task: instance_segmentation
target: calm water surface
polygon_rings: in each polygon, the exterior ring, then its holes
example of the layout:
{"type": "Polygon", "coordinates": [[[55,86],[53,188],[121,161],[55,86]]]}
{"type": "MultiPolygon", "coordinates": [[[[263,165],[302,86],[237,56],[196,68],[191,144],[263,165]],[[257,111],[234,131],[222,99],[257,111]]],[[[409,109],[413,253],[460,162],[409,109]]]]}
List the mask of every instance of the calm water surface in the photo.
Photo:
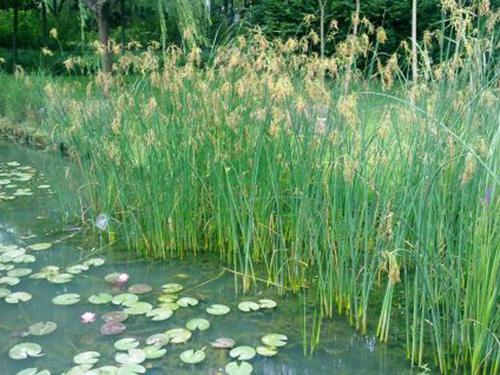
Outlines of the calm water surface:
{"type": "MultiPolygon", "coordinates": [[[[204,332],[194,332],[192,338],[185,344],[167,345],[167,354],[158,360],[146,360],[147,374],[223,374],[225,365],[231,361],[227,351],[211,349],[210,342],[219,337],[231,337],[240,345],[258,346],[262,336],[269,333],[282,333],[288,335],[289,341],[276,357],[268,358],[257,356],[250,361],[256,374],[411,374],[401,345],[396,343],[390,346],[378,344],[373,336],[359,336],[341,317],[322,325],[322,345],[312,357],[304,357],[302,343],[302,304],[298,298],[291,296],[279,296],[262,284],[245,296],[235,294],[234,279],[230,273],[221,273],[221,266],[205,255],[189,261],[153,262],[136,259],[117,249],[99,249],[99,242],[94,235],[70,231],[54,189],[67,189],[65,178],[67,166],[56,156],[24,149],[0,139],[0,246],[16,245],[37,257],[34,263],[14,264],[15,268],[29,268],[36,272],[49,264],[62,268],[80,263],[92,256],[105,258],[107,263],[76,275],[69,283],[59,284],[22,277],[17,285],[0,285],[14,292],[23,291],[32,294],[32,299],[24,303],[9,304],[0,298],[0,375],[9,375],[30,367],[50,370],[52,374],[61,374],[73,367],[72,359],[78,353],[91,350],[102,354],[96,366],[115,365],[113,343],[120,338],[129,337],[138,339],[143,347],[147,336],[185,325],[190,318],[206,318],[212,326],[204,332]],[[100,334],[101,314],[121,308],[110,304],[96,306],[86,302],[89,296],[102,292],[117,294],[127,290],[111,286],[104,281],[104,276],[113,272],[126,272],[131,276],[128,284],[147,283],[153,287],[153,291],[140,296],[141,300],[157,305],[157,298],[163,284],[173,282],[182,284],[185,288],[180,295],[194,297],[201,301],[196,307],[179,308],[169,320],[156,322],[142,315],[129,317],[125,322],[127,329],[119,336],[104,336],[100,334]],[[44,357],[11,360],[8,354],[10,347],[23,342],[33,342],[42,346],[44,357]],[[278,301],[277,309],[246,313],[240,312],[236,305],[243,300],[255,300],[268,297],[278,301]],[[45,336],[24,336],[29,326],[39,321],[54,321],[58,326],[57,330],[45,336]],[[200,349],[206,346],[206,359],[198,365],[183,364],[178,355],[186,349],[200,349]],[[64,293],[78,293],[82,301],[72,306],[58,306],[51,303],[51,298],[64,293]],[[227,304],[232,312],[225,316],[210,316],[204,310],[212,303],[227,304]],[[80,324],[80,315],[88,311],[97,313],[97,320],[91,324],[80,324]],[[30,251],[28,245],[48,242],[54,244],[46,251],[30,251]]],[[[77,203],[76,192],[66,191],[65,196],[77,203]]],[[[1,270],[0,278],[7,275],[8,270],[1,270]]]]}

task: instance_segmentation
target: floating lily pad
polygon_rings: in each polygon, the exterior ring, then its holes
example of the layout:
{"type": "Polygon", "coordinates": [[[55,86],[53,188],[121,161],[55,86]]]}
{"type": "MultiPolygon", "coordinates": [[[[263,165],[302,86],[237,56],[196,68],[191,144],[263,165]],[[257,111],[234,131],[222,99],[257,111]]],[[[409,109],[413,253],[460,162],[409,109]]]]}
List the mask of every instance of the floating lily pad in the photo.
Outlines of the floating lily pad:
{"type": "Polygon", "coordinates": [[[125,321],[128,317],[128,314],[122,311],[112,311],[102,315],[102,319],[106,322],[117,322],[117,323],[125,321]]]}
{"type": "Polygon", "coordinates": [[[32,296],[30,293],[24,292],[14,292],[4,298],[5,302],[12,304],[16,304],[22,302],[26,302],[30,300],[31,300],[32,296]]]}
{"type": "Polygon", "coordinates": [[[255,357],[256,353],[255,349],[253,347],[247,346],[239,346],[229,351],[229,355],[233,358],[243,361],[249,360],[255,357]]]}
{"type": "Polygon", "coordinates": [[[286,335],[281,334],[277,334],[273,333],[274,334],[269,334],[262,337],[261,339],[262,343],[268,346],[273,347],[282,347],[286,345],[288,339],[286,335]]]}
{"type": "Polygon", "coordinates": [[[78,264],[66,268],[66,272],[72,274],[79,274],[89,269],[89,266],[82,264],[78,264]]]}
{"type": "Polygon", "coordinates": [[[138,302],[139,298],[137,295],[130,293],[124,293],[116,296],[112,298],[112,303],[116,305],[131,306],[137,302],[138,302]]]}
{"type": "MultiPolygon", "coordinates": [[[[114,366],[101,366],[101,367],[90,369],[82,374],[77,374],[80,375],[116,375],[118,371],[118,367],[114,366]]],[[[66,374],[69,375],[71,374],[66,374]]]]}
{"type": "Polygon", "coordinates": [[[53,298],[52,301],[55,305],[72,305],[77,303],[80,301],[80,297],[78,294],[74,293],[69,293],[65,294],[59,295],[53,298]]]}
{"type": "Polygon", "coordinates": [[[166,293],[168,294],[163,294],[158,297],[158,301],[164,303],[174,303],[179,298],[178,295],[174,294],[170,294],[166,293]]]}
{"type": "Polygon", "coordinates": [[[130,315],[142,315],[152,311],[153,307],[152,305],[146,302],[137,302],[132,304],[128,307],[124,309],[124,312],[130,315]]]}
{"type": "Polygon", "coordinates": [[[116,335],[121,333],[126,330],[126,326],[122,323],[114,321],[110,321],[102,325],[100,329],[101,334],[106,335],[116,335]]]}
{"type": "Polygon", "coordinates": [[[137,295],[149,293],[151,290],[152,292],[152,288],[150,285],[146,284],[136,284],[129,287],[128,290],[129,293],[137,294],[137,295]]]}
{"type": "Polygon", "coordinates": [[[167,352],[167,350],[156,345],[149,345],[151,346],[147,346],[143,349],[146,355],[146,359],[150,359],[151,360],[160,358],[164,356],[167,352]]]}
{"type": "Polygon", "coordinates": [[[228,363],[225,367],[225,372],[229,375],[248,375],[252,373],[253,369],[253,367],[250,363],[246,362],[242,362],[238,364],[238,363],[233,361],[233,362],[228,363]]]}
{"type": "Polygon", "coordinates": [[[245,302],[240,302],[238,305],[239,310],[244,312],[248,312],[255,311],[259,310],[260,308],[259,304],[256,303],[251,301],[243,301],[245,302]]]}
{"type": "Polygon", "coordinates": [[[168,309],[174,311],[178,310],[180,307],[177,303],[171,302],[164,302],[159,305],[160,308],[168,309]]]}
{"type": "Polygon", "coordinates": [[[73,367],[65,374],[68,375],[87,375],[88,371],[94,366],[92,365],[77,365],[73,367]]]}
{"type": "Polygon", "coordinates": [[[38,243],[36,244],[30,245],[29,248],[34,251],[41,251],[46,250],[52,247],[52,244],[50,243],[38,243]]]}
{"type": "Polygon", "coordinates": [[[160,334],[155,334],[148,337],[145,342],[149,345],[160,346],[160,347],[165,346],[169,343],[171,337],[163,333],[158,333],[160,334]]]}
{"type": "Polygon", "coordinates": [[[207,330],[210,326],[210,322],[205,319],[200,318],[196,319],[192,319],[187,322],[186,327],[188,330],[193,331],[198,330],[203,331],[207,330]]]}
{"type": "Polygon", "coordinates": [[[78,354],[73,357],[73,362],[78,365],[92,365],[98,362],[101,355],[99,352],[93,351],[87,351],[78,354]]]}
{"type": "Polygon", "coordinates": [[[4,284],[5,285],[14,286],[20,283],[20,279],[16,277],[12,277],[6,276],[0,278],[0,285],[4,284]]]}
{"type": "Polygon", "coordinates": [[[131,349],[126,353],[116,353],[115,358],[116,362],[123,364],[139,364],[145,361],[146,357],[144,350],[140,349],[131,349]]]}
{"type": "Polygon", "coordinates": [[[134,338],[124,338],[119,340],[114,343],[114,347],[116,350],[123,351],[127,351],[131,349],[137,348],[139,345],[139,341],[134,338]]]}
{"type": "Polygon", "coordinates": [[[4,298],[11,294],[11,291],[8,289],[4,288],[0,288],[0,298],[4,298]]]}
{"type": "Polygon", "coordinates": [[[230,312],[230,308],[228,306],[221,304],[214,304],[210,306],[206,309],[206,311],[207,313],[213,315],[220,316],[228,314],[230,312]]]}
{"type": "Polygon", "coordinates": [[[125,364],[118,368],[116,375],[133,375],[142,374],[146,373],[146,369],[142,366],[138,364],[125,364]]]}
{"type": "Polygon", "coordinates": [[[53,332],[57,329],[57,325],[55,322],[49,321],[45,321],[47,322],[39,322],[34,324],[30,326],[28,330],[31,335],[40,336],[47,335],[53,332]]]}
{"type": "Polygon", "coordinates": [[[166,331],[165,333],[169,338],[171,343],[177,344],[186,342],[191,338],[192,334],[190,330],[183,328],[176,328],[166,331]]]}
{"type": "Polygon", "coordinates": [[[119,277],[120,273],[118,273],[114,272],[109,274],[104,277],[104,280],[109,283],[116,283],[119,277]]]}
{"type": "Polygon", "coordinates": [[[113,298],[110,294],[106,293],[98,293],[100,294],[90,296],[88,299],[88,302],[98,305],[106,304],[110,302],[111,302],[112,298],[113,298]]]}
{"type": "Polygon", "coordinates": [[[160,307],[147,312],[146,315],[148,317],[152,317],[152,320],[157,321],[161,321],[165,320],[169,318],[173,315],[173,311],[171,309],[160,307]]]}
{"type": "Polygon", "coordinates": [[[276,348],[275,347],[263,346],[258,346],[256,349],[256,351],[259,355],[267,357],[271,357],[276,355],[278,352],[276,348]]]}
{"type": "Polygon", "coordinates": [[[211,344],[213,348],[220,349],[230,349],[234,347],[235,345],[235,340],[234,340],[230,338],[219,338],[212,342],[211,344]]]}
{"type": "Polygon", "coordinates": [[[14,346],[9,350],[9,358],[16,360],[20,360],[25,359],[29,357],[40,357],[44,355],[42,352],[42,347],[35,343],[26,342],[28,343],[21,343],[14,346]]]}
{"type": "Polygon", "coordinates": [[[195,351],[192,349],[188,349],[190,350],[183,351],[180,355],[180,359],[184,362],[190,364],[196,364],[201,362],[206,358],[206,354],[203,350],[199,350],[195,351]]]}
{"type": "Polygon", "coordinates": [[[102,258],[91,258],[87,260],[82,263],[86,266],[92,267],[90,266],[102,266],[105,262],[106,261],[102,258]]]}
{"type": "Polygon", "coordinates": [[[259,303],[260,308],[267,309],[272,309],[276,307],[277,305],[277,304],[274,300],[268,299],[262,299],[258,300],[258,305],[259,303]]]}
{"type": "Polygon", "coordinates": [[[38,368],[28,368],[18,372],[16,375],[51,375],[50,371],[46,370],[44,370],[38,371],[38,368]]]}
{"type": "Polygon", "coordinates": [[[183,286],[177,283],[167,283],[162,286],[164,293],[168,293],[172,294],[177,293],[183,290],[183,286]]]}
{"type": "Polygon", "coordinates": [[[50,275],[47,277],[47,281],[48,281],[55,284],[61,284],[70,282],[73,278],[73,275],[69,273],[60,273],[58,274],[50,275]]]}
{"type": "Polygon", "coordinates": [[[16,268],[12,269],[7,272],[7,276],[11,277],[15,277],[17,278],[26,276],[30,274],[31,274],[32,270],[28,268],[16,268]]]}
{"type": "Polygon", "coordinates": [[[183,307],[194,306],[198,304],[198,300],[194,298],[190,297],[181,297],[183,298],[179,298],[176,302],[179,306],[183,307]]]}

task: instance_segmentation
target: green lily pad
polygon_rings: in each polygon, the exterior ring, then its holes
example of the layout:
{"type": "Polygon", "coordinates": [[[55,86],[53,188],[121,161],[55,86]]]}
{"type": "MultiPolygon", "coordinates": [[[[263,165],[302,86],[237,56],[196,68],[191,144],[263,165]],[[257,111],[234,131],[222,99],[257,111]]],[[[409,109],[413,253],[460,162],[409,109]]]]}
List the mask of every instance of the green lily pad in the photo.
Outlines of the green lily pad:
{"type": "Polygon", "coordinates": [[[53,304],[58,305],[72,305],[78,303],[80,300],[80,295],[79,295],[75,293],[68,293],[66,294],[58,295],[52,299],[53,304]]]}
{"type": "Polygon", "coordinates": [[[82,264],[78,264],[66,268],[66,272],[70,274],[79,274],[89,269],[89,266],[82,264]]]}
{"type": "Polygon", "coordinates": [[[196,319],[192,319],[187,322],[186,327],[188,330],[193,331],[198,330],[203,331],[207,330],[210,326],[210,322],[205,319],[200,318],[196,319]]]}
{"type": "Polygon", "coordinates": [[[118,368],[116,375],[133,375],[142,374],[146,373],[146,368],[138,364],[125,364],[118,368]]]}
{"type": "Polygon", "coordinates": [[[95,351],[88,351],[77,354],[73,358],[73,362],[78,365],[92,365],[98,362],[100,357],[101,357],[101,354],[95,351]]]}
{"type": "Polygon", "coordinates": [[[11,291],[8,289],[4,288],[0,288],[0,298],[4,298],[11,294],[11,291]]]}
{"type": "Polygon", "coordinates": [[[124,312],[130,315],[141,315],[145,314],[149,312],[153,309],[152,305],[146,302],[137,302],[133,304],[132,304],[128,307],[124,309],[124,312]]]}
{"type": "Polygon", "coordinates": [[[275,356],[278,352],[276,348],[275,347],[263,346],[259,346],[256,348],[256,352],[260,355],[266,357],[270,357],[275,356]]]}
{"type": "Polygon", "coordinates": [[[174,311],[178,310],[180,307],[177,303],[171,302],[164,302],[159,305],[160,308],[168,309],[174,311]]]}
{"type": "Polygon", "coordinates": [[[35,343],[26,342],[28,343],[21,343],[14,346],[10,348],[9,353],[9,358],[16,360],[20,360],[25,359],[29,357],[40,357],[44,355],[42,352],[42,347],[35,343]]]}
{"type": "Polygon", "coordinates": [[[73,274],[65,273],[58,273],[60,274],[56,274],[47,276],[47,281],[48,281],[55,284],[61,284],[70,282],[73,278],[73,274]]]}
{"type": "Polygon", "coordinates": [[[273,333],[274,334],[269,334],[262,337],[261,339],[262,343],[268,346],[273,347],[282,347],[286,345],[288,339],[286,335],[281,334],[277,334],[273,333]]]}
{"type": "Polygon", "coordinates": [[[221,304],[213,304],[207,308],[206,311],[209,314],[219,316],[225,315],[229,313],[230,312],[230,308],[228,306],[221,304]]]}
{"type": "Polygon", "coordinates": [[[66,371],[66,375],[87,375],[88,371],[94,366],[92,365],[77,365],[73,367],[67,372],[66,371]]]}
{"type": "Polygon", "coordinates": [[[116,362],[123,364],[139,364],[145,361],[146,357],[144,350],[140,349],[131,349],[126,353],[116,353],[115,358],[116,362]]]}
{"type": "Polygon", "coordinates": [[[229,353],[229,355],[233,358],[243,361],[249,360],[255,357],[256,353],[255,349],[253,347],[247,346],[239,346],[232,349],[229,353]]]}
{"type": "Polygon", "coordinates": [[[16,268],[12,269],[7,272],[7,276],[12,277],[17,277],[17,278],[26,276],[30,274],[31,274],[32,270],[28,268],[16,268]]]}
{"type": "Polygon", "coordinates": [[[181,297],[183,298],[179,298],[176,302],[178,305],[182,307],[195,306],[198,304],[198,300],[194,298],[190,297],[181,297]]]}
{"type": "Polygon", "coordinates": [[[118,367],[114,366],[101,366],[101,367],[90,369],[82,374],[80,375],[116,375],[118,370],[118,367]]]}
{"type": "Polygon", "coordinates": [[[46,370],[44,370],[38,371],[38,368],[28,368],[17,372],[17,374],[15,375],[51,375],[50,371],[46,370]]]}
{"type": "Polygon", "coordinates": [[[123,351],[127,351],[131,349],[137,348],[139,345],[139,341],[134,338],[124,338],[119,340],[114,343],[114,347],[116,350],[123,351]]]}
{"type": "Polygon", "coordinates": [[[245,302],[240,302],[238,305],[239,310],[244,312],[248,312],[255,311],[259,310],[260,308],[259,304],[256,303],[251,301],[243,301],[245,302]]]}
{"type": "Polygon", "coordinates": [[[201,362],[206,358],[206,354],[203,350],[199,350],[195,351],[192,349],[188,349],[190,350],[183,351],[180,355],[180,359],[184,362],[190,364],[196,364],[201,362]]]}
{"type": "Polygon", "coordinates": [[[152,317],[153,322],[154,321],[161,321],[165,320],[169,318],[173,315],[173,311],[171,309],[160,307],[147,312],[146,315],[148,317],[152,317]]]}
{"type": "Polygon", "coordinates": [[[250,363],[246,362],[242,362],[238,364],[238,363],[233,361],[233,362],[228,363],[225,367],[225,372],[229,375],[248,375],[252,373],[253,369],[253,367],[250,363]]]}
{"type": "Polygon", "coordinates": [[[167,350],[156,345],[149,345],[151,346],[147,346],[143,349],[146,355],[146,359],[150,359],[151,360],[160,358],[164,356],[167,352],[167,350]]]}
{"type": "Polygon", "coordinates": [[[176,328],[166,331],[165,333],[169,338],[171,343],[177,344],[186,342],[191,338],[192,334],[190,330],[183,328],[176,328]]]}
{"type": "Polygon", "coordinates": [[[165,346],[169,343],[170,339],[171,338],[167,335],[163,333],[158,333],[160,334],[154,334],[145,339],[146,344],[155,346],[160,347],[165,346]]]}
{"type": "Polygon", "coordinates": [[[164,293],[167,293],[172,294],[177,293],[183,290],[183,286],[177,283],[167,283],[162,286],[164,293]]]}
{"type": "Polygon", "coordinates": [[[130,293],[123,293],[113,297],[111,302],[116,305],[130,306],[138,302],[139,298],[137,295],[130,293]]]}
{"type": "Polygon", "coordinates": [[[49,321],[45,321],[47,322],[39,322],[31,325],[28,330],[30,334],[36,336],[40,336],[47,335],[53,332],[57,329],[57,325],[55,322],[49,321]]]}
{"type": "Polygon", "coordinates": [[[50,243],[38,243],[36,244],[30,245],[29,248],[34,251],[41,251],[46,250],[52,247],[52,244],[50,243]]]}
{"type": "Polygon", "coordinates": [[[110,294],[106,293],[98,293],[100,294],[90,296],[88,299],[88,302],[93,304],[100,305],[110,303],[113,297],[110,294]]]}
{"type": "Polygon", "coordinates": [[[83,262],[84,265],[89,267],[93,266],[97,267],[98,266],[103,266],[101,265],[105,264],[105,260],[102,258],[91,258],[83,262]]]}
{"type": "Polygon", "coordinates": [[[22,302],[26,302],[30,300],[31,300],[32,296],[30,293],[24,292],[15,292],[5,297],[4,301],[10,304],[16,304],[22,302]]]}
{"type": "Polygon", "coordinates": [[[5,285],[14,286],[20,283],[20,279],[16,277],[12,277],[6,276],[0,278],[0,285],[4,284],[5,285]]]}
{"type": "Polygon", "coordinates": [[[267,309],[272,309],[276,307],[277,305],[277,304],[274,300],[268,299],[262,299],[258,300],[258,305],[259,303],[260,308],[267,309]]]}
{"type": "Polygon", "coordinates": [[[175,294],[170,294],[166,293],[168,294],[163,294],[158,297],[158,301],[162,303],[172,303],[176,302],[179,297],[175,294]]]}

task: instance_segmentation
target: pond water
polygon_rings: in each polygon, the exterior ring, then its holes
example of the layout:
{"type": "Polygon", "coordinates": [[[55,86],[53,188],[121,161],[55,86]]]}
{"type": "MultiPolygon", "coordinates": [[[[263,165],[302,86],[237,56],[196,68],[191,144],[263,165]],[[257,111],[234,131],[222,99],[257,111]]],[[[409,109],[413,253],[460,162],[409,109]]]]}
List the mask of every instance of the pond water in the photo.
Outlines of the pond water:
{"type": "MultiPolygon", "coordinates": [[[[203,256],[186,261],[156,262],[137,259],[118,249],[101,249],[95,235],[70,226],[62,220],[65,215],[51,185],[52,180],[44,175],[57,170],[64,177],[65,163],[56,156],[19,147],[0,139],[0,375],[16,374],[27,368],[49,371],[53,374],[84,374],[84,368],[75,368],[74,357],[81,352],[96,351],[101,356],[92,369],[104,366],[121,366],[116,362],[140,362],[147,374],[224,374],[224,367],[232,360],[228,350],[212,348],[211,343],[222,336],[234,339],[237,346],[259,347],[263,335],[274,333],[283,334],[288,338],[285,346],[278,348],[278,354],[272,357],[256,356],[248,361],[256,374],[411,374],[401,345],[396,343],[391,346],[379,344],[373,336],[360,336],[340,317],[323,325],[321,346],[312,356],[304,357],[302,342],[302,304],[297,296],[278,296],[273,290],[261,285],[246,295],[236,295],[233,276],[221,268],[211,257],[203,256]],[[122,333],[112,336],[101,334],[102,314],[128,308],[110,303],[96,305],[87,301],[90,296],[105,293],[115,296],[124,293],[134,284],[149,284],[153,290],[138,297],[156,308],[159,304],[158,297],[164,293],[162,286],[167,283],[179,283],[184,289],[170,298],[194,297],[199,303],[191,307],[179,307],[167,320],[155,321],[143,314],[131,315],[123,322],[125,329],[122,333]],[[203,331],[195,330],[187,342],[178,344],[168,343],[165,347],[166,353],[161,358],[141,360],[142,352],[119,351],[113,346],[118,339],[129,338],[137,340],[141,349],[149,336],[175,328],[182,328],[194,317],[208,320],[211,326],[203,331]],[[275,308],[243,313],[237,308],[241,301],[256,301],[270,298],[278,303],[275,308]],[[203,350],[206,358],[196,365],[182,362],[179,355],[188,349],[203,350]],[[56,322],[56,330],[45,335],[29,334],[29,327],[37,322],[56,322]],[[31,355],[24,359],[11,359],[24,354],[11,349],[21,343],[38,343],[44,356],[37,356],[37,347],[31,347],[31,355]],[[72,305],[55,305],[52,300],[57,295],[76,293],[81,301],[72,305]],[[232,310],[224,316],[209,315],[205,310],[212,304],[224,304],[232,310]],[[103,278],[112,273],[125,273],[130,276],[126,283],[109,283],[103,278]],[[95,313],[95,322],[82,324],[81,315],[87,312],[95,313]],[[48,266],[60,267],[44,274],[45,278],[33,278],[48,266]],[[85,264],[97,258],[106,262],[82,267],[68,267],[85,264]],[[28,301],[16,303],[16,299],[31,297],[28,301]]],[[[123,374],[134,374],[132,365],[121,370],[123,374]]],[[[47,329],[42,334],[54,328],[49,324],[42,327],[47,329]]],[[[87,357],[83,355],[83,362],[93,361],[87,357]]],[[[23,374],[39,374],[35,370],[23,374]]],[[[62,176],[58,183],[65,184],[62,176]]],[[[160,354],[158,345],[155,354],[160,354]]]]}

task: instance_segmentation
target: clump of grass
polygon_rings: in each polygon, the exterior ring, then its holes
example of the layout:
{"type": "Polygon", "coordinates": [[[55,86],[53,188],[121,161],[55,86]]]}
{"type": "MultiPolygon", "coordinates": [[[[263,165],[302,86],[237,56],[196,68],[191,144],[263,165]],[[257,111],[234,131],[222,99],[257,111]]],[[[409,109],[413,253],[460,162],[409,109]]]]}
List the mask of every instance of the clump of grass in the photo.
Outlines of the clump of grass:
{"type": "Polygon", "coordinates": [[[421,51],[421,82],[412,85],[404,80],[405,61],[399,63],[395,55],[383,63],[364,41],[372,36],[362,33],[340,46],[337,55],[323,59],[304,53],[310,40],[271,42],[258,34],[218,50],[210,64],[200,67],[200,50],[185,53],[173,47],[160,60],[152,49],[140,54],[124,54],[113,76],[99,75],[76,87],[44,77],[20,77],[11,85],[25,88],[27,83],[41,90],[45,113],[40,123],[51,135],[67,143],[85,178],[90,208],[84,217],[91,218],[104,211],[114,217],[111,230],[137,254],[158,258],[182,257],[189,252],[213,252],[243,276],[239,281],[245,291],[259,277],[297,292],[308,288],[317,296],[317,323],[308,337],[311,350],[319,343],[321,319],[344,313],[363,334],[372,328],[383,342],[390,340],[392,320],[405,322],[407,355],[413,364],[423,366],[433,357],[441,372],[496,373],[500,364],[498,293],[500,261],[500,198],[500,130],[497,65],[492,49],[498,39],[493,23],[482,16],[466,24],[460,10],[449,10],[450,23],[441,30],[457,40],[444,46],[438,37],[436,47],[446,51],[438,64],[429,64],[433,40],[427,40],[421,51]],[[370,87],[355,78],[374,71],[382,85],[370,87]],[[354,57],[374,56],[364,72],[353,65],[354,57]],[[378,327],[369,327],[369,311],[380,310],[378,327]]]}

